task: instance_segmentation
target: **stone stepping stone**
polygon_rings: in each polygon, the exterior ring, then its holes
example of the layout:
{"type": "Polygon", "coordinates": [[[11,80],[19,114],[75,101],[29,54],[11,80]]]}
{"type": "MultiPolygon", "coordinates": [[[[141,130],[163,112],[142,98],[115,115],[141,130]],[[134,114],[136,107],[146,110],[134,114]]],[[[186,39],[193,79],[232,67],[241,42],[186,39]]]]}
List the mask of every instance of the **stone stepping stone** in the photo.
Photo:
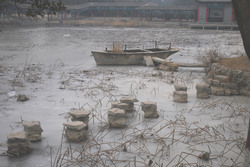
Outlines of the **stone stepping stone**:
{"type": "Polygon", "coordinates": [[[69,113],[70,117],[71,115],[71,120],[74,121],[82,121],[86,126],[86,128],[88,128],[89,118],[90,113],[89,111],[81,110],[74,110],[70,112],[69,113]]]}
{"type": "Polygon", "coordinates": [[[131,112],[130,109],[130,107],[128,103],[124,103],[117,101],[115,101],[111,103],[111,108],[118,108],[124,110],[127,114],[127,112],[131,112]]]}
{"type": "Polygon", "coordinates": [[[43,131],[43,129],[42,129],[39,121],[25,121],[23,122],[24,130],[29,140],[30,141],[34,142],[35,141],[40,141],[41,139],[41,134],[43,131]]]}
{"type": "Polygon", "coordinates": [[[86,123],[85,125],[82,121],[73,121],[75,122],[71,122],[63,123],[63,125],[67,128],[65,129],[67,140],[68,138],[68,141],[76,142],[80,142],[86,139],[88,134],[88,131],[86,127],[86,123]]]}
{"type": "Polygon", "coordinates": [[[202,99],[206,99],[210,98],[209,93],[210,95],[211,90],[209,85],[207,84],[197,84],[196,86],[197,94],[197,98],[202,99]]]}
{"type": "Polygon", "coordinates": [[[121,109],[117,108],[111,108],[108,112],[108,120],[110,127],[117,128],[121,128],[125,127],[126,118],[125,113],[125,111],[121,109]]]}
{"type": "Polygon", "coordinates": [[[143,102],[141,103],[142,111],[144,111],[144,117],[147,118],[158,118],[159,116],[158,112],[157,111],[157,106],[156,102],[146,101],[148,102],[143,102]]]}
{"type": "Polygon", "coordinates": [[[30,148],[31,144],[27,137],[26,133],[23,130],[22,132],[12,133],[7,136],[7,144],[8,148],[7,152],[10,154],[16,155],[18,156],[22,154],[24,154],[30,152],[30,148]]]}
{"type": "Polygon", "coordinates": [[[173,101],[176,102],[183,103],[187,103],[188,96],[186,91],[174,91],[173,96],[173,101]]]}
{"type": "Polygon", "coordinates": [[[135,98],[131,97],[122,97],[120,100],[121,103],[125,103],[128,104],[128,110],[125,111],[127,112],[134,112],[134,103],[139,101],[135,98]]]}
{"type": "Polygon", "coordinates": [[[174,84],[174,87],[176,91],[187,91],[187,86],[184,84],[174,84]]]}

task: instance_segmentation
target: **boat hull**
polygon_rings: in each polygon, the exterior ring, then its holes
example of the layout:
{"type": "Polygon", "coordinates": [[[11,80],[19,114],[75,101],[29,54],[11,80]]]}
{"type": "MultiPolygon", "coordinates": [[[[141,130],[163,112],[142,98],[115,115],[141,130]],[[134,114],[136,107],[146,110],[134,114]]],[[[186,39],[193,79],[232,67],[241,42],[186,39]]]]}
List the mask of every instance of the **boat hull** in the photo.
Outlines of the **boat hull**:
{"type": "Polygon", "coordinates": [[[131,51],[123,52],[101,51],[92,51],[92,54],[95,60],[97,65],[125,65],[123,66],[132,65],[145,65],[144,56],[158,57],[164,59],[175,53],[179,51],[179,49],[177,48],[172,48],[170,49],[159,49],[156,51],[154,51],[154,49],[143,50],[135,52],[131,51]]]}

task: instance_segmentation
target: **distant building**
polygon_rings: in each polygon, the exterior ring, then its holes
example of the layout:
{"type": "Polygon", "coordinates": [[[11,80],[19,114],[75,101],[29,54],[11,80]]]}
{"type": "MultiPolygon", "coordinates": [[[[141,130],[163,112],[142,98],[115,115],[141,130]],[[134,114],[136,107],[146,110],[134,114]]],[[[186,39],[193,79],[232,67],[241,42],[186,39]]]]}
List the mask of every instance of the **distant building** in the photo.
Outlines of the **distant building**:
{"type": "Polygon", "coordinates": [[[75,15],[76,18],[89,17],[132,17],[145,18],[150,21],[152,18],[156,18],[164,20],[168,20],[172,19],[183,20],[181,19],[190,20],[188,19],[194,20],[196,19],[197,11],[197,6],[179,6],[181,5],[175,6],[162,6],[152,2],[146,3],[147,2],[142,2],[139,0],[129,0],[131,1],[115,0],[118,2],[92,2],[75,5],[67,5],[67,9],[71,12],[72,15],[75,15]]]}
{"type": "Polygon", "coordinates": [[[229,23],[233,23],[235,19],[234,16],[234,12],[232,6],[231,0],[196,0],[198,4],[197,11],[197,22],[199,23],[216,22],[229,23]]]}
{"type": "Polygon", "coordinates": [[[156,18],[165,20],[169,20],[172,19],[181,21],[182,20],[195,20],[196,18],[196,11],[197,7],[195,6],[183,6],[179,5],[173,6],[172,5],[160,6],[156,4],[152,3],[149,3],[137,8],[139,16],[142,17],[147,18],[147,20],[151,20],[152,18],[156,18]]]}
{"type": "Polygon", "coordinates": [[[75,5],[67,5],[67,8],[71,13],[72,14],[76,16],[76,18],[83,17],[137,17],[138,15],[138,11],[135,9],[141,6],[145,5],[146,4],[142,2],[138,2],[132,1],[130,2],[96,2],[86,3],[75,5]]]}

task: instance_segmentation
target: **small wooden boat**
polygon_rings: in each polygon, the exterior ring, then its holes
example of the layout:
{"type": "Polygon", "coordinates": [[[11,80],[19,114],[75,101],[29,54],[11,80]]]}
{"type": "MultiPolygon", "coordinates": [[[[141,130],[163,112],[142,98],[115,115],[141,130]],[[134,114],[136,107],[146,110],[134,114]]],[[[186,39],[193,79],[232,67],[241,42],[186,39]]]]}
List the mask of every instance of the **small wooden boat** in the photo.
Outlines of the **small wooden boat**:
{"type": "Polygon", "coordinates": [[[92,54],[95,60],[97,65],[145,65],[145,62],[144,57],[147,56],[154,57],[158,57],[164,59],[165,59],[171,55],[179,51],[179,49],[177,48],[172,48],[170,44],[170,47],[166,48],[161,48],[163,49],[158,48],[144,49],[134,49],[126,50],[128,49],[117,51],[107,50],[107,49],[104,51],[92,51],[92,54]]]}

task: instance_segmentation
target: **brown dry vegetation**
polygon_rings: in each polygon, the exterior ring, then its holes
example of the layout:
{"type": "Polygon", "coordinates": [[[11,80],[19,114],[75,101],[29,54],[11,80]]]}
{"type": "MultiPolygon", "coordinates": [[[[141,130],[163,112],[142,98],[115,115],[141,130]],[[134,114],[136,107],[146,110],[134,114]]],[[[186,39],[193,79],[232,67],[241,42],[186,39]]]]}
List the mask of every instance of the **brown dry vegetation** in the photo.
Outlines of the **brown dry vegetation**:
{"type": "Polygon", "coordinates": [[[229,58],[222,58],[217,62],[227,67],[243,71],[250,71],[250,61],[247,56],[239,56],[241,57],[229,58]]]}
{"type": "Polygon", "coordinates": [[[65,19],[64,24],[73,24],[84,25],[101,26],[105,26],[122,27],[132,27],[145,26],[148,24],[144,21],[138,22],[138,20],[129,20],[117,19],[105,19],[101,20],[97,19],[98,20],[66,20],[65,19]]]}

